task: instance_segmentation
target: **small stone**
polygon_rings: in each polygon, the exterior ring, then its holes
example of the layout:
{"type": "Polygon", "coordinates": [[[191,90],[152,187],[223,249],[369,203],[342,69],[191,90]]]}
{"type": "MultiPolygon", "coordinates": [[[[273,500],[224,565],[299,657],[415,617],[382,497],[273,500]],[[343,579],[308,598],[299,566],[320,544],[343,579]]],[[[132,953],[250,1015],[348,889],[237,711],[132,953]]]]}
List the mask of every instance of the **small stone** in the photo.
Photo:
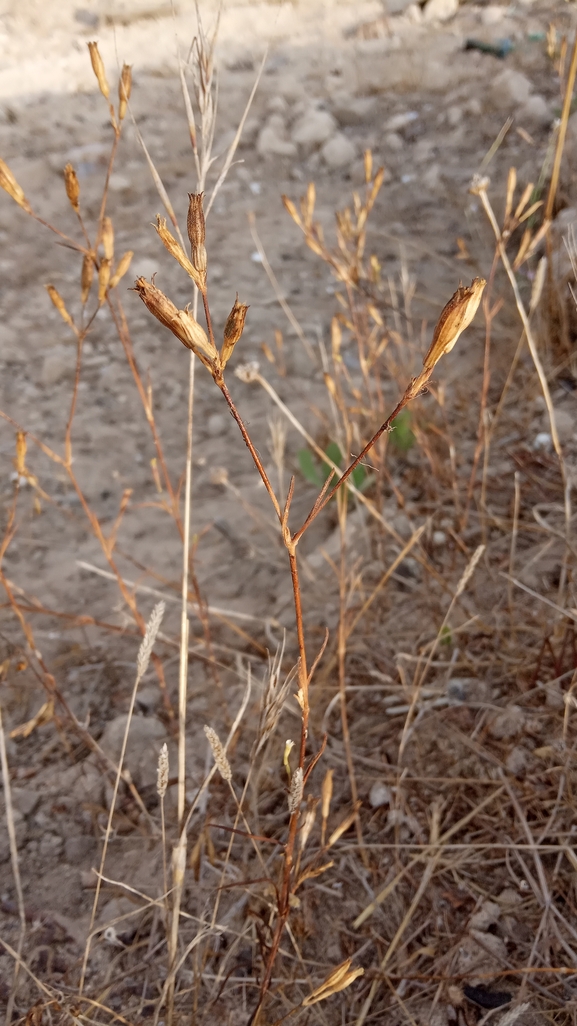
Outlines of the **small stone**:
{"type": "Polygon", "coordinates": [[[332,170],[337,170],[349,166],[354,159],[356,154],[356,150],[354,144],[346,136],[338,131],[333,137],[326,142],[322,149],[322,156],[328,167],[332,170]]]}
{"type": "Polygon", "coordinates": [[[523,728],[525,721],[525,714],[522,708],[515,705],[511,705],[495,716],[490,722],[488,727],[488,731],[491,737],[496,740],[505,740],[513,737],[519,734],[523,728]]]}
{"type": "Polygon", "coordinates": [[[372,808],[378,808],[386,805],[390,805],[391,799],[391,791],[388,786],[381,782],[375,782],[372,786],[369,795],[369,802],[372,808]]]}
{"type": "Polygon", "coordinates": [[[533,442],[533,449],[536,451],[551,451],[552,447],[552,438],[550,432],[539,432],[536,436],[533,442]]]}
{"type": "Polygon", "coordinates": [[[455,16],[459,7],[459,0],[429,0],[424,9],[424,20],[429,22],[434,21],[444,22],[455,16]]]}
{"type": "Polygon", "coordinates": [[[392,132],[396,132],[406,127],[410,124],[418,119],[418,113],[415,111],[408,111],[392,116],[385,124],[385,130],[392,132]]]}
{"type": "Polygon", "coordinates": [[[518,118],[521,123],[528,123],[533,125],[547,127],[553,122],[553,116],[547,103],[543,96],[537,94],[530,97],[518,112],[518,118]]]}
{"type": "Polygon", "coordinates": [[[337,124],[333,115],[326,111],[312,109],[299,118],[293,127],[291,135],[292,142],[305,152],[309,153],[323,145],[334,134],[337,124]]]}
{"type": "Polygon", "coordinates": [[[472,915],[469,924],[469,929],[480,931],[487,931],[498,922],[501,912],[500,906],[495,902],[488,900],[484,900],[479,910],[472,915]]]}
{"type": "Polygon", "coordinates": [[[339,94],[334,98],[333,105],[333,113],[340,125],[344,127],[356,126],[369,120],[374,111],[376,103],[376,99],[372,96],[366,97],[351,97],[345,94],[339,94]]]}
{"type": "Polygon", "coordinates": [[[223,435],[228,425],[227,420],[224,415],[215,413],[210,415],[206,423],[206,431],[210,437],[219,437],[223,435]]]}
{"type": "Polygon", "coordinates": [[[403,149],[404,145],[405,145],[401,136],[395,132],[388,132],[384,137],[384,142],[385,152],[398,152],[403,149]]]}
{"type": "Polygon", "coordinates": [[[459,678],[455,677],[450,680],[447,686],[447,696],[450,704],[483,704],[487,703],[489,696],[489,688],[487,682],[474,677],[470,678],[459,678]]]}
{"type": "Polygon", "coordinates": [[[433,532],[432,541],[433,547],[440,547],[444,546],[447,540],[447,536],[445,532],[441,530],[437,530],[433,532]]]}
{"type": "Polygon", "coordinates": [[[525,775],[528,763],[528,753],[526,749],[521,746],[515,746],[510,752],[507,757],[505,765],[508,772],[515,777],[520,778],[525,775]]]}
{"type": "Polygon", "coordinates": [[[524,74],[508,67],[498,74],[494,80],[490,90],[490,95],[494,106],[500,110],[509,110],[527,103],[531,92],[531,84],[529,80],[524,74]]]}

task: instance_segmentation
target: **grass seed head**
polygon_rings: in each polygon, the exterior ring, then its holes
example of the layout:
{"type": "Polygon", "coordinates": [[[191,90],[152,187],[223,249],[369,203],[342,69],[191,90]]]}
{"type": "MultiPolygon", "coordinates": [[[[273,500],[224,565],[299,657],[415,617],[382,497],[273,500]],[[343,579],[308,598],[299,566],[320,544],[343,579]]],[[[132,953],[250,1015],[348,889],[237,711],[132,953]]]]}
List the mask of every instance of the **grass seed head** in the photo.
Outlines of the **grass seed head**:
{"type": "Polygon", "coordinates": [[[424,369],[428,371],[432,370],[441,357],[452,350],[461,333],[466,329],[473,319],[480,303],[486,281],[481,278],[475,278],[469,287],[460,286],[443,309],[435,329],[432,342],[423,362],[424,369]]]}
{"type": "Polygon", "coordinates": [[[120,122],[124,119],[126,112],[128,100],[130,99],[132,80],[132,70],[130,65],[124,64],[119,81],[118,89],[119,99],[118,116],[120,122]]]}
{"type": "Polygon", "coordinates": [[[153,284],[148,282],[145,278],[139,277],[135,283],[135,290],[152,314],[174,334],[185,346],[193,351],[213,374],[218,366],[218,354],[215,348],[209,340],[204,330],[193,317],[188,310],[179,310],[170,299],[153,284]]]}
{"type": "Polygon", "coordinates": [[[237,292],[235,302],[225,324],[223,345],[221,351],[221,359],[222,367],[224,368],[231,356],[234,348],[241,336],[243,331],[246,316],[249,306],[239,303],[237,292]]]}
{"type": "Polygon", "coordinates": [[[19,185],[7,164],[0,158],[0,186],[22,209],[31,214],[31,207],[22,189],[19,185]]]}
{"type": "Polygon", "coordinates": [[[212,751],[215,763],[222,778],[229,783],[232,779],[232,771],[224,748],[216,732],[213,728],[205,725],[204,731],[212,751]]]}
{"type": "Polygon", "coordinates": [[[165,741],[160,750],[157,771],[157,792],[160,798],[163,799],[167,790],[169,775],[169,766],[168,749],[165,741]]]}
{"type": "Polygon", "coordinates": [[[161,600],[154,608],[148,622],[143,640],[141,643],[137,659],[137,671],[139,678],[143,677],[147,670],[152,652],[165,611],[165,603],[161,600]]]}
{"type": "Polygon", "coordinates": [[[202,292],[206,287],[207,257],[205,245],[205,222],[203,206],[203,193],[189,194],[189,207],[187,219],[187,231],[191,247],[191,258],[193,266],[203,280],[202,292]]]}
{"type": "Polygon", "coordinates": [[[76,172],[72,164],[68,163],[67,164],[64,169],[65,186],[68,199],[75,212],[78,213],[79,209],[79,202],[80,188],[76,172]]]}
{"type": "Polygon", "coordinates": [[[96,42],[89,42],[88,45],[92,67],[102,94],[107,100],[109,99],[110,91],[103,62],[96,42]]]}

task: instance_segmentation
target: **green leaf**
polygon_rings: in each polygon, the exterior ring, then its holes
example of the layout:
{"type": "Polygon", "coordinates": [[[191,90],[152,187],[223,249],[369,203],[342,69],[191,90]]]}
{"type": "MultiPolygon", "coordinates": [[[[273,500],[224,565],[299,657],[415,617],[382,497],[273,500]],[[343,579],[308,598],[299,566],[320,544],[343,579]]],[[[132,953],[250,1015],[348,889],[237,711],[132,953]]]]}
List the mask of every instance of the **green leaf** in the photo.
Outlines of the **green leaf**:
{"type": "MultiPolygon", "coordinates": [[[[331,441],[328,445],[325,451],[327,456],[336,466],[340,467],[342,462],[342,455],[339,447],[337,443],[331,441]]],[[[323,484],[333,469],[327,462],[323,462],[321,472],[323,476],[323,484]]]]}
{"type": "Polygon", "coordinates": [[[391,440],[393,445],[401,452],[406,452],[415,444],[415,436],[411,429],[411,415],[409,410],[406,409],[401,411],[392,423],[393,430],[391,434],[391,440]]]}
{"type": "Polygon", "coordinates": [[[322,480],[312,454],[308,448],[303,448],[298,453],[299,466],[303,475],[308,482],[318,487],[322,485],[322,480]]]}

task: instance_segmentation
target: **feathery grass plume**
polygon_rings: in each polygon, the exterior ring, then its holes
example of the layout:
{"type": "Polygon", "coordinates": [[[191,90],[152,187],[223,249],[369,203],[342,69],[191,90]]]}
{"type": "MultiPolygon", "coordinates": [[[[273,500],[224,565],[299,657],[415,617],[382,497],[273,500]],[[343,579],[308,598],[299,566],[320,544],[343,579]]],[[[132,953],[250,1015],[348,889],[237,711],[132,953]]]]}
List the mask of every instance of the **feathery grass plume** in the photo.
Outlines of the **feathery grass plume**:
{"type": "Polygon", "coordinates": [[[67,163],[64,169],[65,188],[68,199],[75,212],[79,213],[79,202],[80,188],[76,172],[71,163],[67,163]]]}
{"type": "Polygon", "coordinates": [[[293,666],[282,683],[280,683],[280,672],[284,653],[285,637],[282,644],[278,648],[274,658],[270,663],[261,707],[256,754],[260,752],[277,727],[278,721],[290,689],[298,671],[298,663],[293,666]]]}
{"type": "Polygon", "coordinates": [[[304,782],[303,771],[302,767],[297,767],[292,776],[288,800],[289,811],[291,815],[298,811],[303,798],[304,782]]]}
{"type": "Polygon", "coordinates": [[[163,799],[167,790],[169,775],[169,767],[168,748],[166,742],[160,748],[157,771],[157,792],[160,798],[163,799]]]}
{"type": "Polygon", "coordinates": [[[105,258],[110,262],[112,261],[114,253],[114,232],[112,220],[109,216],[105,216],[103,220],[102,229],[102,235],[101,239],[105,258]]]}
{"type": "Polygon", "coordinates": [[[0,187],[23,209],[28,213],[32,213],[32,209],[22,189],[19,185],[7,164],[0,158],[0,187]]]}
{"type": "Polygon", "coordinates": [[[204,193],[189,193],[189,208],[187,218],[187,231],[191,247],[191,258],[193,266],[199,274],[203,284],[199,287],[202,293],[206,290],[207,256],[205,245],[205,222],[203,206],[204,193]]]}
{"type": "Polygon", "coordinates": [[[172,235],[167,226],[166,219],[157,214],[157,222],[155,228],[160,238],[168,252],[172,255],[188,274],[201,291],[206,281],[193,265],[180,244],[172,235]]]}
{"type": "Polygon", "coordinates": [[[237,292],[235,302],[227,319],[224,331],[224,339],[220,354],[222,367],[224,368],[231,356],[235,346],[243,332],[246,315],[249,307],[239,302],[237,292]]]}
{"type": "Polygon", "coordinates": [[[133,251],[127,251],[122,256],[113,275],[110,280],[109,285],[109,289],[114,289],[128,270],[133,256],[133,251]]]}
{"type": "Polygon", "coordinates": [[[216,349],[209,340],[204,330],[187,310],[180,310],[153,284],[140,277],[135,281],[135,290],[152,314],[174,334],[185,346],[193,351],[207,368],[214,374],[218,366],[218,354],[216,349]]]}
{"type": "Polygon", "coordinates": [[[360,967],[350,970],[352,959],[349,958],[334,970],[319,987],[318,987],[307,997],[302,1002],[302,1006],[307,1007],[326,999],[332,995],[345,989],[356,979],[364,974],[364,969],[360,967]]]}
{"type": "Polygon", "coordinates": [[[426,371],[432,370],[441,357],[452,350],[460,335],[468,326],[477,312],[486,283],[484,279],[476,277],[469,287],[460,286],[445,306],[440,316],[434,332],[432,343],[423,361],[423,366],[426,371]]]}
{"type": "Polygon", "coordinates": [[[60,314],[65,323],[74,330],[75,328],[73,320],[67,310],[63,299],[57,290],[53,285],[49,284],[45,286],[45,287],[53,304],[60,314]]]}
{"type": "Polygon", "coordinates": [[[96,42],[88,42],[88,46],[92,67],[102,94],[108,101],[110,92],[103,62],[96,42]]]}
{"type": "Polygon", "coordinates": [[[110,260],[104,256],[100,263],[98,274],[98,299],[101,305],[104,301],[109,284],[111,272],[110,260]]]}
{"type": "Polygon", "coordinates": [[[82,305],[86,304],[91,288],[94,272],[94,262],[91,254],[86,254],[83,259],[81,275],[81,299],[82,305]]]}
{"type": "Polygon", "coordinates": [[[126,114],[127,104],[131,94],[132,76],[132,70],[130,65],[123,64],[118,86],[119,103],[118,112],[119,121],[123,120],[126,114]]]}
{"type": "Polygon", "coordinates": [[[139,678],[143,677],[148,667],[153,647],[161,625],[165,610],[165,603],[161,600],[154,608],[149,619],[144,637],[139,650],[137,658],[137,674],[139,678]]]}
{"type": "Polygon", "coordinates": [[[204,731],[212,751],[215,763],[222,778],[229,783],[232,779],[232,771],[224,748],[215,730],[205,724],[204,731]]]}

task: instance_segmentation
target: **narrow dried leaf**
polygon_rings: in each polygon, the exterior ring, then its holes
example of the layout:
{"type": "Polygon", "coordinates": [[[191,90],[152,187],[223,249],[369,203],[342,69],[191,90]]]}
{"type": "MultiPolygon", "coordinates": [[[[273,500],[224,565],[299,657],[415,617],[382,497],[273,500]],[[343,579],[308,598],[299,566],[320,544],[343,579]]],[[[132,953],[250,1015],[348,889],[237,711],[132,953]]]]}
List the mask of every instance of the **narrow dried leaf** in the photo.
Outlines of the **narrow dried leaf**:
{"type": "Polygon", "coordinates": [[[75,330],[75,325],[70,315],[67,310],[63,299],[54,286],[48,283],[45,287],[53,304],[60,314],[62,318],[68,326],[75,330]]]}
{"type": "Polygon", "coordinates": [[[27,450],[26,436],[24,432],[18,430],[16,437],[16,447],[15,468],[19,476],[25,476],[26,472],[26,463],[25,459],[27,450]]]}
{"type": "Polygon", "coordinates": [[[118,91],[119,99],[118,116],[120,122],[124,119],[126,112],[128,100],[130,99],[132,80],[132,70],[130,65],[124,64],[119,81],[118,91]]]}
{"type": "Polygon", "coordinates": [[[110,260],[106,258],[103,258],[100,263],[98,274],[98,298],[99,304],[103,303],[105,299],[110,279],[111,271],[110,260]]]}
{"type": "Polygon", "coordinates": [[[10,733],[10,738],[14,739],[19,737],[26,738],[38,727],[50,722],[53,718],[54,712],[54,700],[51,698],[42,705],[34,717],[18,727],[14,728],[10,733]]]}
{"type": "Polygon", "coordinates": [[[88,45],[92,67],[98,83],[100,90],[104,97],[108,100],[110,92],[103,62],[96,42],[89,42],[88,45]]]}
{"type": "Polygon", "coordinates": [[[89,294],[93,278],[94,270],[94,261],[91,254],[86,254],[83,260],[81,276],[81,299],[82,305],[86,304],[89,294]]]}
{"type": "Polygon", "coordinates": [[[349,958],[333,971],[320,986],[315,989],[308,997],[303,1000],[302,1005],[308,1007],[318,1002],[326,999],[332,995],[341,991],[348,987],[354,980],[364,974],[364,969],[361,967],[351,970],[352,959],[349,958]]]}
{"type": "Polygon", "coordinates": [[[333,832],[330,836],[327,845],[329,848],[338,841],[343,834],[348,830],[353,823],[355,821],[358,809],[361,803],[358,801],[353,809],[333,832]]]}
{"type": "Polygon", "coordinates": [[[114,232],[112,220],[109,216],[105,216],[102,225],[102,232],[101,239],[105,258],[110,262],[112,261],[114,253],[114,232]]]}
{"type": "Polygon", "coordinates": [[[110,280],[109,287],[110,289],[114,289],[129,269],[133,255],[133,251],[128,251],[123,254],[116,269],[116,270],[110,280]]]}
{"type": "Polygon", "coordinates": [[[364,163],[365,181],[367,185],[371,181],[372,173],[373,160],[372,155],[372,151],[368,149],[364,151],[364,163]]]}
{"type": "Polygon", "coordinates": [[[533,183],[529,183],[526,187],[524,191],[517,207],[515,211],[514,216],[515,220],[518,220],[523,212],[533,192],[534,187],[533,183]]]}
{"type": "Polygon", "coordinates": [[[157,232],[163,244],[168,251],[186,271],[199,289],[202,290],[206,283],[206,276],[203,277],[193,265],[180,244],[172,235],[167,226],[166,219],[157,214],[157,222],[155,226],[157,232]]]}
{"type": "Polygon", "coordinates": [[[431,371],[441,357],[452,350],[461,333],[466,329],[473,319],[480,303],[486,281],[481,278],[475,278],[469,287],[460,286],[443,309],[435,330],[432,342],[423,362],[423,366],[426,371],[431,371]]]}
{"type": "Polygon", "coordinates": [[[322,819],[326,821],[329,814],[333,790],[333,781],[334,769],[328,769],[323,780],[321,792],[322,800],[321,813],[322,811],[322,819]]]}
{"type": "Polygon", "coordinates": [[[299,228],[303,229],[303,225],[300,216],[294,203],[287,197],[284,194],[281,198],[284,206],[287,211],[299,228]]]}
{"type": "Polygon", "coordinates": [[[508,176],[506,198],[504,220],[506,224],[511,213],[514,194],[517,182],[517,172],[515,167],[511,167],[509,170],[508,176]]]}
{"type": "Polygon", "coordinates": [[[19,185],[7,164],[0,158],[0,186],[22,209],[31,214],[31,207],[23,191],[19,185]]]}

